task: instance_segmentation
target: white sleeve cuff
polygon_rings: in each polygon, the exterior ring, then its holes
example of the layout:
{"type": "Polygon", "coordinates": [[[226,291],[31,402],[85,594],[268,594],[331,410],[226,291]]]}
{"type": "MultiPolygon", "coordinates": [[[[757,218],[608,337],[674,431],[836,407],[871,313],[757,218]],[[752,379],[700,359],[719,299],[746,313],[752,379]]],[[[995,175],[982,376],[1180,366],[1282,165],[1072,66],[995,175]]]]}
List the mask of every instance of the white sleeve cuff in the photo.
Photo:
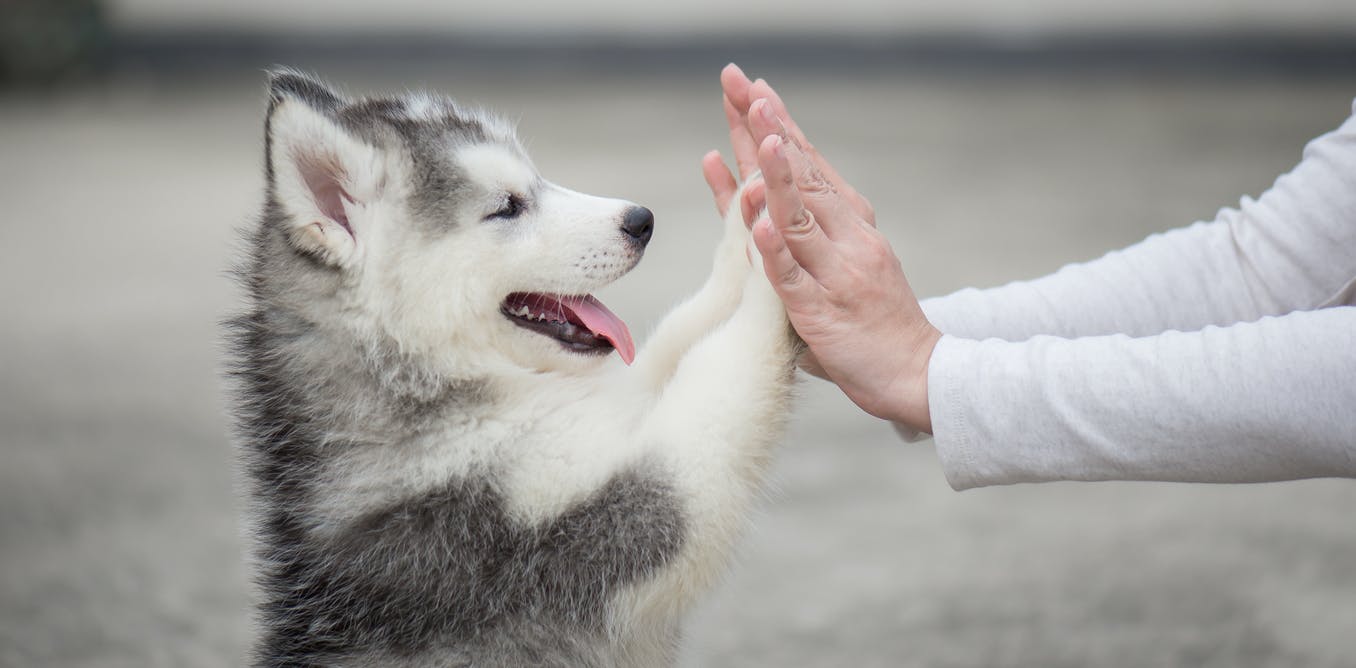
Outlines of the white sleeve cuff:
{"type": "Polygon", "coordinates": [[[960,404],[962,384],[957,377],[965,368],[964,361],[975,342],[944,334],[934,349],[929,363],[928,392],[929,409],[933,427],[933,435],[919,431],[900,423],[891,423],[897,434],[906,442],[913,443],[933,437],[948,482],[956,491],[982,485],[969,471],[973,469],[974,459],[969,442],[969,430],[965,413],[960,404]]]}
{"type": "Polygon", "coordinates": [[[944,335],[935,347],[929,364],[928,381],[928,400],[935,447],[945,476],[952,488],[958,491],[983,485],[981,479],[974,474],[976,464],[972,444],[971,427],[963,390],[965,386],[963,375],[974,367],[966,361],[971,357],[978,342],[944,335]]]}

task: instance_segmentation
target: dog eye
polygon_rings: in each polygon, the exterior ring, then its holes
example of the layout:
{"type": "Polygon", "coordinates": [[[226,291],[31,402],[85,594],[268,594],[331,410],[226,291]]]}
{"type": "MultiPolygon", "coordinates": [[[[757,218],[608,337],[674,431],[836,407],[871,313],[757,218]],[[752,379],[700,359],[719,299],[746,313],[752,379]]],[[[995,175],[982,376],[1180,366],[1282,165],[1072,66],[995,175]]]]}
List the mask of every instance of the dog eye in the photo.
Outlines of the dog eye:
{"type": "Polygon", "coordinates": [[[491,214],[486,217],[487,220],[494,219],[500,219],[507,220],[516,218],[522,214],[526,208],[526,204],[520,196],[511,194],[500,209],[491,214]]]}

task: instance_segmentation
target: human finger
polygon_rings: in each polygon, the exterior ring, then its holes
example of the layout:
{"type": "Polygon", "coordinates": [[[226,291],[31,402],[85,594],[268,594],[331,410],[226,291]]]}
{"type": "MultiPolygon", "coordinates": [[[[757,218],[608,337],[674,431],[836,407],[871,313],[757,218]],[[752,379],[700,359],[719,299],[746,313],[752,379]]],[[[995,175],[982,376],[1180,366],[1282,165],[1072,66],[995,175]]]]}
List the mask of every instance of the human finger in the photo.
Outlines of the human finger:
{"type": "Polygon", "coordinates": [[[704,178],[713,195],[720,217],[725,217],[732,203],[732,199],[737,190],[737,184],[733,175],[726,165],[719,151],[712,150],[703,157],[701,163],[704,178]]]}
{"type": "Polygon", "coordinates": [[[837,270],[837,260],[833,242],[826,236],[813,215],[804,205],[786,156],[784,143],[779,135],[771,135],[760,145],[759,160],[766,186],[766,202],[768,214],[780,236],[799,265],[815,277],[837,270]]]}
{"type": "Polygon", "coordinates": [[[727,96],[723,96],[722,102],[728,125],[731,145],[739,172],[740,178],[745,178],[757,170],[757,160],[756,155],[757,145],[750,131],[746,114],[747,108],[743,111],[738,110],[727,96]]]}
{"type": "Polygon", "coordinates": [[[875,213],[869,202],[857,192],[855,188],[842,177],[834,166],[817,150],[791,115],[787,106],[778,93],[764,79],[759,79],[748,86],[747,93],[750,97],[750,107],[759,99],[766,99],[770,107],[772,119],[758,127],[751,112],[745,115],[750,119],[751,134],[755,142],[760,141],[770,132],[779,131],[801,151],[835,189],[844,194],[845,200],[867,224],[875,226],[875,213]]]}
{"type": "MultiPolygon", "coordinates": [[[[764,123],[762,132],[778,131],[785,135],[786,139],[797,146],[815,162],[822,172],[831,177],[831,181],[837,187],[847,185],[833,166],[823,159],[790,113],[788,107],[780,96],[765,80],[760,78],[749,86],[750,107],[758,100],[765,100],[770,107],[769,112],[771,125],[764,123]]],[[[758,132],[754,132],[754,140],[762,140],[758,132]]],[[[751,110],[748,115],[753,115],[751,110]]]]}
{"type": "Polygon", "coordinates": [[[736,64],[730,62],[720,73],[724,105],[732,146],[741,178],[747,178],[756,168],[756,160],[757,142],[749,135],[747,114],[750,102],[749,91],[752,82],[736,64]]]}
{"type": "Polygon", "coordinates": [[[807,137],[791,115],[784,101],[766,80],[760,78],[750,84],[746,93],[749,99],[748,105],[751,106],[756,100],[765,99],[771,104],[774,114],[782,120],[788,139],[802,145],[808,146],[810,143],[807,137]]]}
{"type": "Polygon", "coordinates": [[[836,185],[848,186],[833,166],[823,159],[790,113],[788,107],[778,93],[765,80],[760,78],[749,86],[748,93],[751,105],[758,99],[765,99],[770,106],[771,113],[777,121],[777,125],[791,142],[798,146],[826,175],[831,176],[831,181],[836,185]]]}
{"type": "Polygon", "coordinates": [[[753,83],[742,70],[739,66],[733,63],[729,63],[722,69],[720,77],[723,93],[740,115],[746,114],[751,100],[749,96],[749,89],[753,83]]]}
{"type": "MultiPolygon", "coordinates": [[[[803,203],[815,217],[826,234],[833,239],[847,238],[861,231],[862,220],[845,196],[831,183],[823,172],[793,143],[787,141],[784,133],[778,133],[783,142],[782,149],[787,158],[795,183],[803,203]]],[[[750,114],[756,127],[768,128],[778,123],[766,98],[752,102],[750,114]]]]}
{"type": "Polygon", "coordinates": [[[809,272],[798,263],[770,218],[764,217],[755,222],[751,231],[754,242],[762,258],[764,273],[790,313],[815,313],[822,309],[826,298],[824,290],[809,272]]]}

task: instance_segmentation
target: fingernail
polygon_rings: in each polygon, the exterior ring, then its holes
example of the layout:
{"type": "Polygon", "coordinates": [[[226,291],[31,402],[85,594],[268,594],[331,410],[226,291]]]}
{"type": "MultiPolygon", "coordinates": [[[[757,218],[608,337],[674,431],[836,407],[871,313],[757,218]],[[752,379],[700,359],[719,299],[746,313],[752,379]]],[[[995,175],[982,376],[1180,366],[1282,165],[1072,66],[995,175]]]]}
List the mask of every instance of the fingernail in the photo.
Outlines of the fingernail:
{"type": "Polygon", "coordinates": [[[759,102],[761,103],[758,113],[762,120],[770,124],[777,120],[776,118],[769,101],[764,98],[760,98],[759,102]]]}

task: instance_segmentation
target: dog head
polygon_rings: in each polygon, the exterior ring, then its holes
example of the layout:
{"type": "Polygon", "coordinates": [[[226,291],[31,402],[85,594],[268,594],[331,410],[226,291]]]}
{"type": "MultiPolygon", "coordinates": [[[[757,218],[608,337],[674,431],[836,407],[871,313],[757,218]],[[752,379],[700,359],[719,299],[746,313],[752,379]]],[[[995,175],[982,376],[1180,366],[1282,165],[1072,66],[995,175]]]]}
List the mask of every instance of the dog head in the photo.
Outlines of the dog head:
{"type": "Polygon", "coordinates": [[[460,107],[449,99],[422,94],[350,100],[314,79],[290,70],[272,72],[266,134],[268,192],[263,225],[281,249],[269,256],[274,285],[269,291],[314,324],[357,337],[362,344],[391,343],[403,354],[449,374],[481,373],[503,364],[536,371],[580,371],[596,365],[614,349],[629,363],[635,351],[626,325],[589,294],[625,274],[640,261],[653,227],[650,211],[625,201],[581,194],[547,181],[536,171],[508,124],[488,114],[460,107]]]}

